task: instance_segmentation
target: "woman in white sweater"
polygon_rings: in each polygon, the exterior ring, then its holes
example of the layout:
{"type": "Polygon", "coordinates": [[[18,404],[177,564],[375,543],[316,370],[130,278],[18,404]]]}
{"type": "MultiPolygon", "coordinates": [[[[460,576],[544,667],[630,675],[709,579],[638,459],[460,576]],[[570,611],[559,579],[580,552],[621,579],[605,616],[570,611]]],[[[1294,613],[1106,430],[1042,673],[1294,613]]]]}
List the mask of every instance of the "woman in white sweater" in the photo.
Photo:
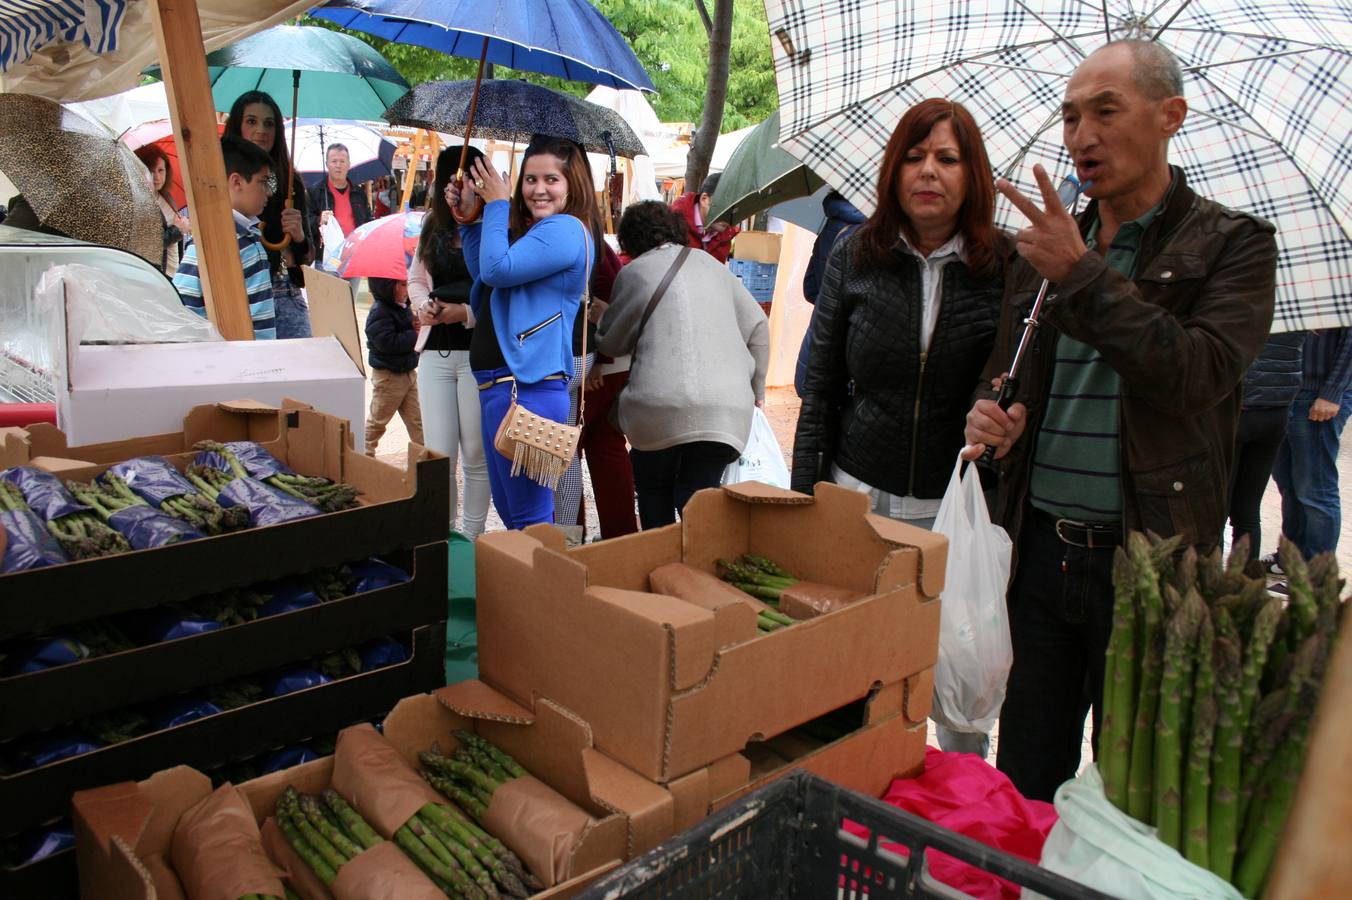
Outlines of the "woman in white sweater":
{"type": "Polygon", "coordinates": [[[634,260],[620,271],[596,337],[597,351],[613,357],[633,354],[629,381],[617,400],[618,423],[630,443],[640,520],[644,530],[672,524],[694,491],[719,485],[724,467],[739,457],[750,433],[754,406],[762,404],[769,353],[767,317],[736,276],[706,252],[685,248],[685,222],[664,204],[650,201],[632,205],[624,214],[617,233],[623,252],[634,260]]]}

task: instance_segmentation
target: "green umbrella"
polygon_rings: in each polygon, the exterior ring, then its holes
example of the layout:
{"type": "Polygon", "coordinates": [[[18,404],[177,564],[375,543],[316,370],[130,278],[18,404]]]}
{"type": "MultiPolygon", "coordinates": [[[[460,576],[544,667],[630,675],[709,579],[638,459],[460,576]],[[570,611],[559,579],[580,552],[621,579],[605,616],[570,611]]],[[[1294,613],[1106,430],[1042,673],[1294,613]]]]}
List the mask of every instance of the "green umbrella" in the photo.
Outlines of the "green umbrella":
{"type": "MultiPolygon", "coordinates": [[[[388,106],[410,89],[408,84],[379,52],[351,35],[313,26],[276,26],[214,51],[206,57],[216,110],[227,113],[238,96],[250,90],[261,90],[273,96],[287,113],[285,98],[294,91],[297,72],[300,78],[298,108],[289,112],[302,117],[378,120],[388,106]]],[[[145,71],[151,77],[161,77],[158,65],[145,71]]]]}
{"type": "Polygon", "coordinates": [[[800,162],[778,146],[779,115],[777,111],[752,131],[733,152],[721,175],[710,203],[709,221],[740,222],[787,200],[810,195],[825,183],[800,162]]]}

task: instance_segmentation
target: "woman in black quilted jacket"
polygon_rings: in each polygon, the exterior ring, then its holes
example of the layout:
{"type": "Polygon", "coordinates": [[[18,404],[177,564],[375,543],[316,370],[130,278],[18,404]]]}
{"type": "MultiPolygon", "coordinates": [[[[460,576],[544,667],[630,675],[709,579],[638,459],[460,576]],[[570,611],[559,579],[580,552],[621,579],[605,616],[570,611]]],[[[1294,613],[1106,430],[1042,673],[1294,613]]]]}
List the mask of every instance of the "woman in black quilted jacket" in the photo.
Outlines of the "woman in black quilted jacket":
{"type": "Polygon", "coordinates": [[[907,110],[889,141],[882,161],[876,211],[854,232],[838,241],[830,256],[817,301],[793,459],[792,488],[811,494],[815,482],[827,480],[871,494],[875,512],[930,527],[964,441],[963,430],[971,392],[992,349],[1000,307],[1007,240],[995,227],[993,178],[979,128],[963,106],[946,100],[929,99],[907,110]]]}
{"type": "MultiPolygon", "coordinates": [[[[964,439],[963,430],[972,391],[992,350],[1002,296],[1002,277],[1009,244],[994,225],[993,177],[979,128],[960,104],[930,98],[905,112],[882,157],[876,210],[859,229],[835,243],[817,298],[793,457],[792,488],[811,494],[817,481],[829,481],[870,494],[874,512],[931,528],[964,439]]],[[[942,749],[986,754],[987,736],[939,729],[942,749]]]]}

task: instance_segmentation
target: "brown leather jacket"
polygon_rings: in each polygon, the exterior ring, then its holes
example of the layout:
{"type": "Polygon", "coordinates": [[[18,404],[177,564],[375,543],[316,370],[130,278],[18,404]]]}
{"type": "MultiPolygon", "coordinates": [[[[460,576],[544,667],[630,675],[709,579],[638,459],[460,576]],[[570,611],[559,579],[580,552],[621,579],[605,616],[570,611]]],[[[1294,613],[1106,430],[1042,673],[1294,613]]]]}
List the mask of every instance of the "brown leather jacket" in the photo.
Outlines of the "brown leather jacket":
{"type": "MultiPolygon", "coordinates": [[[[1133,281],[1108,267],[1103,257],[1090,250],[1077,262],[1065,284],[1053,285],[1043,308],[1042,327],[1021,368],[1016,400],[1028,406],[1028,424],[1022,437],[996,466],[1002,477],[993,517],[1017,540],[1029,484],[1031,456],[1049,392],[1057,339],[1062,333],[1094,346],[1121,376],[1120,433],[1124,523],[1129,530],[1150,529],[1162,535],[1182,534],[1184,542],[1207,550],[1218,543],[1227,513],[1228,487],[1244,372],[1263,347],[1273,316],[1277,251],[1272,224],[1198,196],[1187,187],[1182,171],[1176,167],[1162,208],[1142,237],[1133,281]]],[[[1041,278],[1032,267],[1020,259],[1007,273],[1004,307],[994,349],[976,396],[991,398],[990,381],[1008,369],[1041,278]]],[[[1079,219],[1084,233],[1097,217],[1093,202],[1079,219]]]]}

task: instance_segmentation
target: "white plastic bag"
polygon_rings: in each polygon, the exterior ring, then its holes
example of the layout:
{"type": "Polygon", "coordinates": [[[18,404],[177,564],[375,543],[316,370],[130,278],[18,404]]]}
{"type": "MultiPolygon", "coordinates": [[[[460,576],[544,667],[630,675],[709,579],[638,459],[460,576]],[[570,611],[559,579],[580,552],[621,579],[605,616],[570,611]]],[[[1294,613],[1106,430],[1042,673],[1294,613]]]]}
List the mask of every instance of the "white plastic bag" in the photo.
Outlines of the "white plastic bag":
{"type": "Polygon", "coordinates": [[[949,543],[944,589],[941,596],[940,636],[932,719],[956,731],[988,733],[997,722],[1013,657],[1006,603],[1006,592],[1011,563],[1012,544],[1004,529],[991,523],[976,467],[970,464],[963,475],[961,458],[955,466],[932,531],[947,536],[949,543]]]}
{"type": "Polygon", "coordinates": [[[319,227],[323,250],[323,255],[319,266],[324,270],[334,273],[338,272],[341,251],[344,240],[342,229],[335,216],[330,215],[325,223],[319,227]]]}
{"type": "MultiPolygon", "coordinates": [[[[1040,866],[1123,900],[1240,900],[1241,895],[1233,886],[1208,870],[1195,865],[1155,837],[1155,829],[1128,816],[1107,800],[1102,779],[1095,765],[1090,764],[1078,778],[1064,783],[1055,794],[1054,803],[1059,819],[1045,841],[1040,866]]],[[[1031,891],[1024,891],[1023,898],[1040,897],[1031,891]]]]}
{"type": "Polygon", "coordinates": [[[755,407],[750,435],[739,459],[729,464],[725,470],[722,480],[723,484],[733,484],[745,481],[757,481],[784,489],[790,488],[790,473],[772,427],[761,408],[755,407]]]}

